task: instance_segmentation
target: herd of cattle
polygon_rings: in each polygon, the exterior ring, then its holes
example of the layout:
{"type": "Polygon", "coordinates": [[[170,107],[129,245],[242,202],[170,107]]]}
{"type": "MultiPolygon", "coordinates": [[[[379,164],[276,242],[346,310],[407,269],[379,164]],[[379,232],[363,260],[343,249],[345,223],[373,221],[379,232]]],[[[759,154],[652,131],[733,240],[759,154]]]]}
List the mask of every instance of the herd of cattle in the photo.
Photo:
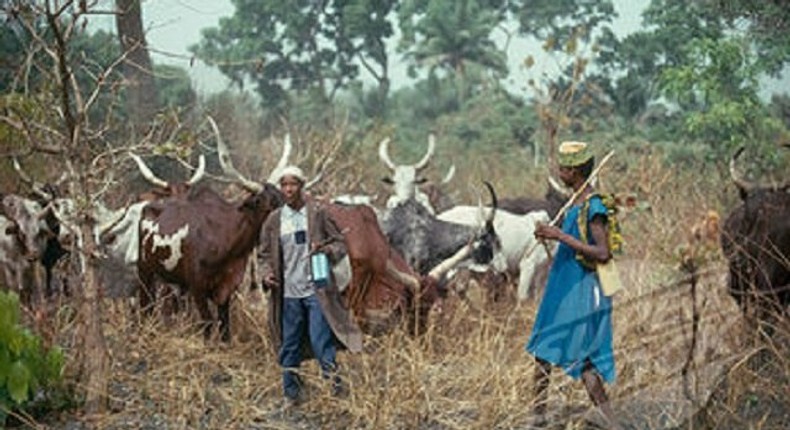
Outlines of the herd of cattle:
{"type": "MultiPolygon", "coordinates": [[[[412,166],[394,163],[388,153],[388,139],[380,143],[379,158],[395,175],[385,181],[395,189],[384,208],[374,207],[367,196],[341,196],[321,201],[345,236],[349,256],[333,269],[347,303],[367,333],[378,333],[405,319],[413,330],[420,331],[434,302],[446,292],[448,282],[459,269],[500,274],[502,279],[516,279],[518,300],[528,299],[539,277],[535,274],[546,267],[554,248],[536,245],[533,232],[537,222],[549,222],[563,205],[568,195],[552,180],[544,199],[524,198],[498,199],[492,184],[484,183],[492,203],[437,210],[428,194],[421,190],[423,169],[429,164],[436,145],[431,135],[425,156],[412,166]]],[[[292,145],[287,137],[282,157],[265,184],[250,180],[237,171],[214,123],[210,121],[216,133],[217,152],[223,172],[249,193],[241,202],[228,202],[209,187],[198,185],[206,174],[203,156],[189,181],[171,183],[158,178],[139,157],[130,153],[143,176],[155,187],[132,204],[113,211],[96,202],[91,211],[95,226],[94,237],[103,259],[115,262],[132,276],[115,275],[113,281],[131,278],[142,308],[148,310],[166,285],[175,285],[192,296],[202,317],[206,336],[212,331],[213,320],[208,301],[215,303],[222,339],[229,340],[229,300],[244,278],[262,225],[268,214],[284,203],[274,181],[279,170],[287,164],[292,145]]],[[[764,310],[768,306],[784,315],[790,302],[790,184],[769,187],[750,185],[737,175],[733,164],[740,151],[731,161],[731,172],[743,199],[726,220],[720,241],[730,268],[730,292],[746,309],[753,304],[764,310]]],[[[39,263],[45,268],[44,295],[52,295],[55,264],[81,244],[74,201],[31,179],[14,159],[14,165],[21,178],[31,186],[33,199],[14,194],[0,195],[0,265],[5,276],[2,284],[31,296],[40,280],[28,276],[39,263]]],[[[443,182],[451,180],[452,168],[443,182]]],[[[319,181],[320,173],[307,187],[319,181]]]]}

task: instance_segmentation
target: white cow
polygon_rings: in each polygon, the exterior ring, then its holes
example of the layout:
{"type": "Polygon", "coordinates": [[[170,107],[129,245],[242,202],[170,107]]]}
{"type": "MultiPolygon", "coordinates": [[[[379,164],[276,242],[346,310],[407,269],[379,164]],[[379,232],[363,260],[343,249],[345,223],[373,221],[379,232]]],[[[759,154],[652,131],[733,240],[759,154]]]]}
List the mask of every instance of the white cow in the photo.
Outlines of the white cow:
{"type": "MultiPolygon", "coordinates": [[[[535,211],[522,215],[518,215],[498,209],[494,218],[494,227],[501,241],[502,252],[506,260],[506,271],[512,276],[518,275],[517,299],[524,300],[528,298],[531,284],[537,268],[549,258],[545,247],[538,244],[534,234],[536,222],[550,223],[550,219],[546,211],[535,211]]],[[[438,215],[439,220],[466,225],[478,225],[482,216],[483,216],[478,206],[457,206],[438,215]]],[[[548,252],[554,252],[552,247],[548,252]]]]}

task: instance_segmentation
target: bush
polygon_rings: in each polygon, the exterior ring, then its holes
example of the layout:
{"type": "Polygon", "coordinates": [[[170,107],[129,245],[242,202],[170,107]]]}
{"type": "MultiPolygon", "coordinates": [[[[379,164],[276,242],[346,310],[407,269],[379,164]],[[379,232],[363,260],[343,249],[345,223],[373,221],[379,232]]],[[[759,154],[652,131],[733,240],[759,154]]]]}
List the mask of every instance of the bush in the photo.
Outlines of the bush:
{"type": "Polygon", "coordinates": [[[42,346],[41,339],[19,324],[20,309],[18,296],[14,293],[0,292],[0,425],[5,425],[9,413],[14,410],[27,410],[34,407],[38,407],[37,403],[49,397],[50,391],[60,385],[64,359],[62,351],[56,347],[47,349],[42,346]]]}

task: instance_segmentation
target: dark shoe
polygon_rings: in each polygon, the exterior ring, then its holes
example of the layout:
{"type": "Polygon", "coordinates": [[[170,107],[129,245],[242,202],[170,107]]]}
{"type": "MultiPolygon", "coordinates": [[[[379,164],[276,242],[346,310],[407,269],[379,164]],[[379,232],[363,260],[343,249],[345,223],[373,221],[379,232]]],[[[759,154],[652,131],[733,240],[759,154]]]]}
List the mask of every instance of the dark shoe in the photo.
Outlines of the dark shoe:
{"type": "Polygon", "coordinates": [[[547,417],[544,415],[536,415],[529,420],[527,425],[527,429],[546,429],[549,423],[547,417]]]}
{"type": "Polygon", "coordinates": [[[338,381],[333,384],[332,391],[332,397],[343,399],[348,398],[350,392],[346,385],[342,381],[338,381]]]}
{"type": "Polygon", "coordinates": [[[297,408],[305,402],[301,393],[300,393],[295,396],[291,396],[285,395],[283,402],[283,410],[292,410],[297,408]]]}
{"type": "Polygon", "coordinates": [[[296,398],[285,396],[283,400],[280,415],[282,418],[286,418],[293,417],[296,413],[301,403],[298,397],[296,398]]]}

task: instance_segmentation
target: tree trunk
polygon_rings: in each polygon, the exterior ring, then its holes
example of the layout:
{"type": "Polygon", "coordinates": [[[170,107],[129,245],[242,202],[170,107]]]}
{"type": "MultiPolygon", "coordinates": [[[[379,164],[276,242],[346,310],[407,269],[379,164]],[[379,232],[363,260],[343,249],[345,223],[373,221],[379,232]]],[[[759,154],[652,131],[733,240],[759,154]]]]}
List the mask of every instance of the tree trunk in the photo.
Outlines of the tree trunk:
{"type": "Polygon", "coordinates": [[[142,20],[142,10],[140,0],[115,0],[118,11],[116,18],[116,24],[121,46],[127,57],[123,64],[122,71],[127,84],[127,94],[126,106],[132,122],[137,130],[145,130],[153,117],[156,109],[156,90],[151,59],[147,47],[142,20]]]}
{"type": "Polygon", "coordinates": [[[102,313],[101,299],[96,273],[96,262],[93,254],[96,247],[93,240],[91,223],[85,223],[80,226],[82,236],[85,240],[84,247],[85,253],[78,256],[82,275],[79,315],[80,324],[77,329],[77,338],[80,343],[79,351],[82,356],[78,361],[80,365],[80,381],[82,381],[85,394],[85,401],[84,412],[89,415],[98,414],[104,411],[107,401],[107,383],[109,375],[109,364],[106,344],[102,328],[102,313]]]}

